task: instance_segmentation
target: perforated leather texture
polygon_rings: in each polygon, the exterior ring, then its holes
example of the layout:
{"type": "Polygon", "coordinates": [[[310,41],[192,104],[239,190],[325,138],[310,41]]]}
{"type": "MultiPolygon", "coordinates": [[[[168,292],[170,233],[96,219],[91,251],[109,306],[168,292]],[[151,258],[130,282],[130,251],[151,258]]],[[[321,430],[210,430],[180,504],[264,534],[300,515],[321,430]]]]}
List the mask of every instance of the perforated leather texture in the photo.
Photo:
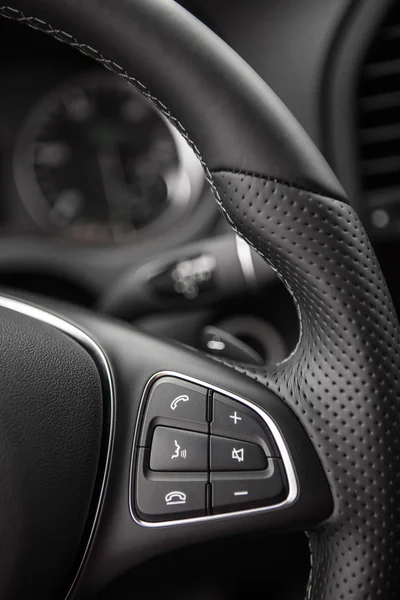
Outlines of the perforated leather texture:
{"type": "Polygon", "coordinates": [[[309,597],[316,600],[399,598],[400,536],[400,439],[399,328],[390,297],[379,266],[364,230],[352,208],[346,204],[260,177],[227,172],[212,173],[223,208],[237,230],[277,271],[293,294],[301,319],[301,339],[295,352],[290,359],[273,370],[236,367],[272,389],[289,404],[306,429],[323,463],[333,495],[335,508],[333,516],[319,531],[310,533],[313,562],[313,570],[309,588],[309,597]]]}
{"type": "MultiPolygon", "coordinates": [[[[271,91],[256,84],[258,102],[242,103],[245,95],[252,93],[236,74],[233,54],[221,52],[235,76],[231,81],[225,80],[231,92],[221,95],[227,101],[213,102],[213,86],[221,83],[210,57],[219,48],[215,45],[207,47],[205,64],[201,64],[200,39],[184,53],[193,60],[193,70],[202,76],[203,89],[193,77],[197,94],[190,93],[190,102],[181,104],[175,96],[186,93],[187,80],[169,91],[176,101],[177,115],[135,78],[128,48],[142,34],[132,35],[134,2],[123,0],[81,1],[13,0],[14,9],[0,7],[1,14],[42,30],[92,56],[133,84],[162,110],[186,138],[201,161],[219,204],[232,225],[276,270],[292,293],[298,306],[302,326],[300,344],[288,361],[271,371],[236,367],[271,388],[290,405],[308,433],[325,469],[332,491],[335,509],[331,519],[317,531],[310,533],[313,563],[308,594],[313,600],[369,600],[399,598],[400,527],[399,350],[399,329],[387,288],[366,235],[354,212],[347,204],[317,194],[316,190],[342,199],[342,190],[300,130],[285,127],[283,111],[274,102],[263,105],[262,98],[271,91]],[[260,164],[273,175],[312,188],[312,192],[254,175],[215,170],[224,160],[224,154],[236,168],[260,171],[260,164]],[[191,114],[191,106],[204,101],[208,69],[215,75],[210,90],[209,112],[202,106],[200,121],[191,114]],[[120,28],[130,35],[119,37],[115,18],[107,36],[101,36],[106,8],[112,18],[121,7],[120,28]],[[91,7],[98,8],[93,22],[72,17],[91,7]],[[232,117],[223,140],[242,140],[240,144],[222,142],[220,123],[228,121],[226,114],[232,117]],[[224,107],[218,121],[210,117],[212,106],[224,107]],[[40,18],[27,16],[14,8],[32,10],[38,10],[40,18]],[[56,15],[56,25],[48,25],[44,17],[47,13],[56,15]],[[268,117],[256,122],[267,107],[268,117]],[[277,135],[285,131],[293,131],[295,135],[277,135]],[[63,20],[69,34],[59,27],[63,20]],[[201,154],[194,141],[200,139],[201,154]],[[214,172],[209,173],[208,163],[212,164],[214,172]],[[286,141],[281,149],[280,138],[286,141]]],[[[144,78],[152,76],[159,87],[166,70],[162,60],[151,63],[154,68],[142,69],[144,78]]],[[[178,19],[177,25],[190,31],[190,20],[178,19]]],[[[182,70],[187,79],[192,72],[188,67],[182,70]]],[[[160,27],[160,40],[169,37],[160,27]]],[[[171,69],[170,79],[181,76],[171,69]]],[[[145,66],[148,55],[139,57],[145,66]]],[[[190,38],[176,35],[177,40],[190,38]]]]}

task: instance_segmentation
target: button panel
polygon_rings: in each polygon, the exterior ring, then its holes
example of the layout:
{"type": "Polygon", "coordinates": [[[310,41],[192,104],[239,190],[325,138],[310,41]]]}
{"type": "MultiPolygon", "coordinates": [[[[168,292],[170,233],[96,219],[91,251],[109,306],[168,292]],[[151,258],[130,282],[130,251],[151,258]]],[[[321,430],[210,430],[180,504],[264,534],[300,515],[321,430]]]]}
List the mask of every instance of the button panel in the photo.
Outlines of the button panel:
{"type": "Polygon", "coordinates": [[[134,486],[132,490],[132,503],[142,522],[157,523],[181,521],[202,517],[207,517],[275,506],[285,502],[290,491],[285,465],[280,455],[277,444],[268,425],[267,417],[263,419],[248,401],[242,401],[212,390],[208,386],[172,376],[165,376],[157,379],[150,388],[143,402],[141,420],[136,442],[134,486]]]}

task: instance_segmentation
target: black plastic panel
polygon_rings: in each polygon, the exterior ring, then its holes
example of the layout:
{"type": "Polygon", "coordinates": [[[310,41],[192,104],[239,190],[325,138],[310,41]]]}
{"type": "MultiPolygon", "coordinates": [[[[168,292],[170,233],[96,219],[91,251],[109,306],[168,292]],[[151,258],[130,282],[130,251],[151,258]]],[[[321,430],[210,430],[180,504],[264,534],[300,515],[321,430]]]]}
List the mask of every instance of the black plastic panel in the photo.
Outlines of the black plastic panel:
{"type": "MultiPolygon", "coordinates": [[[[140,563],[170,550],[220,538],[263,531],[297,530],[309,528],[327,518],[332,510],[332,499],[322,468],[311,443],[292,411],[275,395],[263,386],[219,363],[209,359],[194,351],[144,334],[134,329],[67,305],[31,297],[34,303],[42,305],[74,322],[92,335],[102,347],[109,360],[117,399],[115,432],[110,473],[101,512],[101,517],[74,598],[94,597],[111,582],[140,563]],[[286,452],[296,472],[298,492],[292,503],[278,510],[259,507],[251,511],[245,509],[230,514],[208,515],[201,520],[173,522],[174,527],[166,527],[166,522],[161,523],[150,521],[147,515],[138,513],[131,504],[132,464],[148,449],[136,449],[132,439],[138,439],[138,417],[143,411],[143,392],[149,380],[156,381],[162,369],[167,376],[178,376],[183,367],[188,378],[197,385],[207,382],[212,389],[220,393],[227,391],[232,398],[251,398],[254,408],[271,417],[271,422],[278,425],[283,439],[287,441],[286,452]]],[[[152,474],[156,481],[168,480],[171,474],[165,472],[152,474]]],[[[210,492],[205,486],[209,509],[212,510],[210,492]]],[[[165,490],[164,496],[176,488],[165,490]]],[[[177,474],[172,474],[176,484],[177,474]]]]}
{"type": "Polygon", "coordinates": [[[273,434],[268,424],[269,416],[261,412],[247,400],[229,396],[212,389],[209,384],[197,382],[184,377],[173,377],[162,373],[151,379],[146,387],[137,439],[139,440],[132,482],[132,503],[142,525],[146,522],[173,524],[177,521],[188,520],[261,508],[282,508],[295,501],[298,492],[296,475],[286,452],[282,438],[276,429],[273,434]],[[279,451],[279,442],[283,450],[279,451]],[[208,485],[199,485],[199,481],[208,485]],[[169,426],[174,421],[175,427],[169,426]]]}

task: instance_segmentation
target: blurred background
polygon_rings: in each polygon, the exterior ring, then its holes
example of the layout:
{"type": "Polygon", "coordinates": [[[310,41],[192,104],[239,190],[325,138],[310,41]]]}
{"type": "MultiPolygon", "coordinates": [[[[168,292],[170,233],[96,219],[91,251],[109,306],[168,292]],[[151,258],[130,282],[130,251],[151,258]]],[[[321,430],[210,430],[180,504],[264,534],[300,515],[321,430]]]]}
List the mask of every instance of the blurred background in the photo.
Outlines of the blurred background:
{"type": "MultiPolygon", "coordinates": [[[[245,244],[238,241],[220,216],[200,165],[190,148],[158,111],[132,87],[85,56],[43,34],[1,18],[0,97],[0,286],[23,293],[42,294],[102,311],[148,331],[215,354],[257,364],[275,364],[290,354],[298,339],[298,319],[290,295],[274,275],[245,244]]],[[[182,4],[240,53],[286,103],[330,162],[358,211],[372,239],[398,310],[400,306],[398,267],[400,237],[400,0],[219,0],[182,0],[182,4]]],[[[139,600],[143,580],[143,597],[184,598],[235,599],[261,590],[266,597],[300,598],[304,596],[309,566],[308,546],[303,534],[283,538],[247,538],[196,548],[157,559],[157,571],[165,575],[151,585],[147,576],[154,564],[145,565],[103,596],[129,599],[134,585],[139,600]]]]}

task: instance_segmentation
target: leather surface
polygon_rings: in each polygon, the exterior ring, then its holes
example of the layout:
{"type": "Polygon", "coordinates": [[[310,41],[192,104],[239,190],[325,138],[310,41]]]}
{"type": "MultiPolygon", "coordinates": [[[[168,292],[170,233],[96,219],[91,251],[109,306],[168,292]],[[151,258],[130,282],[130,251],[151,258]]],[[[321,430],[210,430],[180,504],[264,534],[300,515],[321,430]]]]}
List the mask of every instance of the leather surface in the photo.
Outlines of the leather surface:
{"type": "Polygon", "coordinates": [[[0,309],[0,584],[1,600],[29,598],[53,599],[65,597],[74,574],[91,501],[97,472],[102,430],[102,395],[100,381],[96,366],[86,351],[72,339],[53,328],[6,309],[0,309]]]}
{"type": "Polygon", "coordinates": [[[399,598],[400,474],[399,405],[399,328],[388,292],[365,232],[353,211],[345,202],[343,191],[315,148],[273,94],[234,54],[183,11],[165,0],[15,0],[11,4],[24,14],[5,7],[0,12],[46,32],[88,54],[133,83],[162,110],[188,140],[201,159],[217,200],[230,223],[276,270],[296,299],[302,324],[301,340],[294,355],[273,371],[241,369],[271,388],[292,407],[309,435],[325,469],[331,487],[335,508],[332,518],[317,531],[310,533],[313,566],[308,595],[315,600],[399,598]]]}
{"type": "Polygon", "coordinates": [[[319,192],[344,199],[344,191],[317,149],[288,110],[272,91],[240,57],[206,27],[171,0],[13,0],[8,5],[13,8],[2,7],[0,13],[46,32],[73,46],[129,80],[134,85],[158,107],[185,137],[201,160],[205,169],[228,168],[270,175],[319,192]]]}
{"type": "Polygon", "coordinates": [[[308,596],[314,600],[389,599],[400,598],[400,382],[399,327],[388,291],[370,243],[354,210],[346,204],[264,178],[226,172],[212,173],[223,208],[235,228],[276,269],[295,299],[301,321],[301,336],[297,349],[290,359],[273,370],[235,367],[272,389],[291,406],[308,433],[320,457],[332,491],[335,505],[333,516],[318,530],[310,533],[313,564],[308,596]]]}

